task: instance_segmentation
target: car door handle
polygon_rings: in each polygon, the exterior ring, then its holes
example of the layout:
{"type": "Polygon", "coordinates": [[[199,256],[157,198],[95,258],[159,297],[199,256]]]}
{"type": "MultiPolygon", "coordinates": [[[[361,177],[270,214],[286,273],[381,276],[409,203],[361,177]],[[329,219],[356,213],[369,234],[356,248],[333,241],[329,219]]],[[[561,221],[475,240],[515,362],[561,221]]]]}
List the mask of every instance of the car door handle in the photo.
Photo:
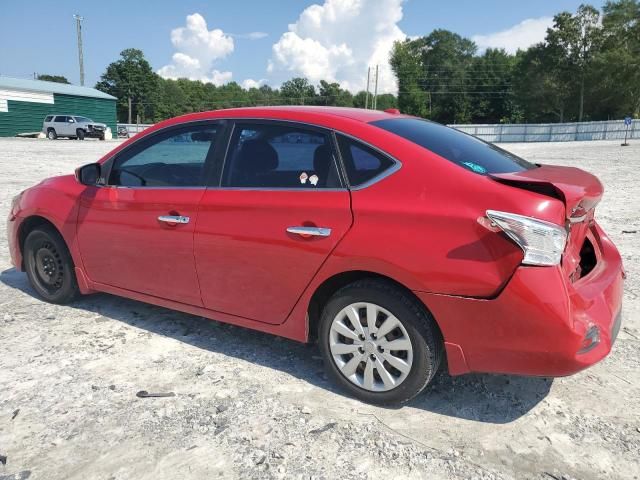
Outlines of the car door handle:
{"type": "Polygon", "coordinates": [[[286,231],[289,233],[296,234],[303,236],[313,236],[328,237],[331,233],[331,228],[313,227],[297,226],[287,227],[286,231]]]}
{"type": "Polygon", "coordinates": [[[167,223],[180,224],[188,224],[190,220],[190,217],[177,215],[178,216],[170,215],[162,215],[158,217],[158,221],[167,223]]]}

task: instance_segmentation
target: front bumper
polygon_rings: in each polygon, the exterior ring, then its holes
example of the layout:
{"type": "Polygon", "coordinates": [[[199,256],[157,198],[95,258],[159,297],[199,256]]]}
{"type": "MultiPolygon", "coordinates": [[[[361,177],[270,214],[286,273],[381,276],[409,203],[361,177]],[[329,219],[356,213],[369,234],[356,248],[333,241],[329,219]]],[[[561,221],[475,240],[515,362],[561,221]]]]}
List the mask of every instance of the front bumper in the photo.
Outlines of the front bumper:
{"type": "Polygon", "coordinates": [[[91,138],[101,138],[105,136],[106,129],[88,128],[86,131],[85,136],[91,138]]]}
{"type": "Polygon", "coordinates": [[[495,299],[474,299],[419,292],[415,292],[437,319],[445,340],[450,373],[485,372],[546,376],[561,376],[573,374],[598,362],[609,353],[620,327],[624,272],[620,256],[616,248],[596,223],[591,228],[591,239],[598,251],[598,264],[588,275],[572,284],[560,267],[520,266],[505,287],[495,299]],[[598,343],[585,348],[586,333],[598,331],[598,343]]]}
{"type": "Polygon", "coordinates": [[[6,230],[7,234],[9,251],[12,265],[19,271],[22,271],[22,257],[18,241],[19,226],[21,219],[15,215],[12,210],[9,215],[6,225],[6,230]]]}

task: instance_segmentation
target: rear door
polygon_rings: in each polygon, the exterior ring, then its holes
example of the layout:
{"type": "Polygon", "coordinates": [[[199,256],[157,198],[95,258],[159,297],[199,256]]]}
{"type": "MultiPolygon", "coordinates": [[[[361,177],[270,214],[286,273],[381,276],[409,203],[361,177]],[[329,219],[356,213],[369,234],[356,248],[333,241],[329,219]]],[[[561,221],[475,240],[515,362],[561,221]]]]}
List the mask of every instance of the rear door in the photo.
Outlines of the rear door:
{"type": "Polygon", "coordinates": [[[226,156],[222,163],[219,183],[206,190],[201,202],[195,236],[195,254],[203,301],[206,308],[273,324],[283,322],[324,261],[351,226],[350,196],[337,167],[333,137],[330,132],[290,122],[237,121],[232,130],[226,156]]]}
{"type": "Polygon", "coordinates": [[[67,122],[68,116],[56,116],[54,122],[53,126],[58,136],[65,136],[70,134],[69,130],[68,121],[67,122]]]}
{"type": "Polygon", "coordinates": [[[199,202],[205,191],[210,165],[217,144],[218,124],[206,122],[168,128],[143,138],[115,156],[104,168],[108,171],[107,186],[90,186],[82,193],[78,221],[78,240],[85,270],[91,281],[192,305],[202,306],[194,259],[193,240],[199,202]]]}

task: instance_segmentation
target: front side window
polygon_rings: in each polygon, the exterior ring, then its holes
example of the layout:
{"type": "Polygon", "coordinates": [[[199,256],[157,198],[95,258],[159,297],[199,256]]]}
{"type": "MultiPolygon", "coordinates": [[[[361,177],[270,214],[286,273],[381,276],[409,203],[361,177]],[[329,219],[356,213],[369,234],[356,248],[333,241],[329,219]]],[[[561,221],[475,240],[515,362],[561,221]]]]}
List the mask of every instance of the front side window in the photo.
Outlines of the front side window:
{"type": "Polygon", "coordinates": [[[342,135],[338,135],[338,143],[345,168],[350,185],[356,187],[364,184],[374,179],[395,165],[394,161],[381,153],[362,143],[342,135]]]}
{"type": "Polygon", "coordinates": [[[370,122],[371,124],[404,138],[462,167],[479,174],[508,173],[529,170],[537,166],[519,157],[496,146],[454,129],[437,123],[415,118],[400,118],[370,122]]]}
{"type": "Polygon", "coordinates": [[[340,188],[340,182],[329,135],[322,132],[292,125],[237,123],[234,129],[225,164],[222,181],[222,187],[296,189],[340,188]]]}
{"type": "Polygon", "coordinates": [[[147,140],[143,139],[139,145],[135,145],[116,158],[113,165],[108,184],[113,185],[132,187],[192,187],[205,185],[205,163],[207,159],[213,152],[218,127],[214,125],[200,125],[183,127],[159,133],[147,140]]]}

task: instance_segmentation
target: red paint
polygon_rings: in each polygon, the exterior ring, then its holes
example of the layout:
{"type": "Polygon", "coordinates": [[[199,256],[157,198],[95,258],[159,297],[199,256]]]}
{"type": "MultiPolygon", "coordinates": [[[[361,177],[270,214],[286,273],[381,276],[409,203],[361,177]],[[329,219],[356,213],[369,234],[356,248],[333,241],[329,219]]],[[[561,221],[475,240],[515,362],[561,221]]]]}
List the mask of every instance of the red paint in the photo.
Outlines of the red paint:
{"type": "Polygon", "coordinates": [[[20,228],[28,217],[41,216],[57,227],[69,246],[82,292],[103,291],[303,341],[308,339],[307,309],[315,290],[334,275],[352,271],[364,271],[386,276],[412,290],[433,314],[443,334],[451,374],[473,371],[544,375],[567,375],[599,361],[610,351],[612,324],[622,305],[622,262],[616,249],[592,218],[594,206],[602,196],[602,185],[595,177],[578,169],[546,166],[526,172],[485,177],[466,170],[412,143],[366,123],[374,120],[402,117],[396,113],[334,108],[300,107],[273,107],[197,113],[165,121],[123,143],[100,161],[105,162],[132,143],[160,129],[192,121],[212,119],[261,118],[297,121],[341,131],[377,147],[403,163],[398,171],[365,189],[316,191],[205,189],[131,189],[81,186],[72,175],[49,179],[25,191],[9,215],[9,247],[14,265],[21,269],[20,228]],[[562,265],[553,267],[521,266],[522,251],[501,233],[492,232],[476,221],[489,209],[507,211],[563,225],[576,207],[588,209],[587,220],[573,225],[562,265]],[[579,263],[581,245],[586,237],[593,243],[598,264],[590,274],[573,283],[569,279],[579,263]],[[332,228],[332,236],[307,238],[286,233],[286,227],[299,225],[332,228]],[[592,324],[601,327],[601,343],[587,354],[577,354],[586,331],[592,324]],[[157,222],[158,215],[189,215],[189,224],[170,225],[157,222]],[[530,191],[531,183],[556,191],[555,197],[530,191]]]}
{"type": "Polygon", "coordinates": [[[206,308],[273,324],[282,324],[322,264],[350,227],[352,222],[348,191],[258,191],[209,189],[203,196],[199,212],[195,240],[195,253],[198,276],[202,285],[202,299],[206,308]],[[285,232],[288,226],[331,227],[333,233],[328,237],[305,237],[285,232]]]}

